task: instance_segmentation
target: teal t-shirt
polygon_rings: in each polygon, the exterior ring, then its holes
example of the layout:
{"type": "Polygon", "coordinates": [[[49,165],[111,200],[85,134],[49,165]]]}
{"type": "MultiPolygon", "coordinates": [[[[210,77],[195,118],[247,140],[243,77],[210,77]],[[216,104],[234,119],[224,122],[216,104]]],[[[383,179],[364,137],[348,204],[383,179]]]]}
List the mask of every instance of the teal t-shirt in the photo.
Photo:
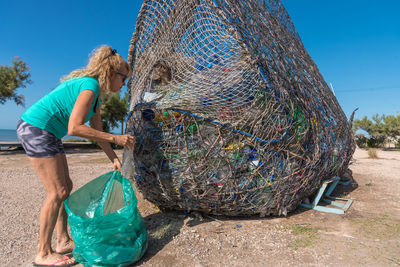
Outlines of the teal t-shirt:
{"type": "Polygon", "coordinates": [[[89,90],[94,92],[95,96],[85,122],[89,121],[95,112],[96,108],[100,105],[99,90],[99,84],[97,79],[89,77],[82,77],[78,78],[74,78],[63,82],[50,92],[30,107],[22,114],[21,119],[26,122],[41,129],[45,130],[53,134],[60,139],[66,135],[68,131],[68,123],[71,112],[80,93],[85,90],[89,90]]]}

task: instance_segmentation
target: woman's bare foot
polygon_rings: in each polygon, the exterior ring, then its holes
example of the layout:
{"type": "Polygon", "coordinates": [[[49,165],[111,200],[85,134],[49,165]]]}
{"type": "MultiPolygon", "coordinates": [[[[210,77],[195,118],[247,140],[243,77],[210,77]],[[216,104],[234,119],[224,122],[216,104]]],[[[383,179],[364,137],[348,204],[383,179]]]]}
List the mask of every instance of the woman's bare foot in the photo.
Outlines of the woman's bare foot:
{"type": "Polygon", "coordinates": [[[69,241],[61,242],[57,242],[56,251],[56,253],[63,254],[71,252],[74,248],[74,241],[71,239],[67,240],[69,241]]]}
{"type": "Polygon", "coordinates": [[[37,255],[34,261],[33,265],[42,265],[57,266],[61,266],[68,265],[76,263],[74,258],[72,256],[71,258],[65,255],[63,255],[56,253],[52,253],[44,256],[41,256],[37,255]]]}

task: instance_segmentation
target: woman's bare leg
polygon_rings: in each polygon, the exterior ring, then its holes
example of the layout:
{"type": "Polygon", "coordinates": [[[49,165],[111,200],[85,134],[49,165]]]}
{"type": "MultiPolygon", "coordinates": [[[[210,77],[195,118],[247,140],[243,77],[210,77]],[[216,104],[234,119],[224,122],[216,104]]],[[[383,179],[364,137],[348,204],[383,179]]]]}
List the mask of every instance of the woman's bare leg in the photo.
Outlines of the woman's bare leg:
{"type": "MultiPolygon", "coordinates": [[[[47,158],[35,158],[29,157],[35,171],[44,185],[47,194],[40,213],[40,230],[39,237],[40,237],[38,250],[35,259],[35,263],[40,264],[50,264],[58,260],[62,260],[64,256],[54,252],[51,247],[51,239],[58,216],[60,207],[63,202],[68,196],[70,192],[65,175],[63,154],[55,157],[47,158]]],[[[66,264],[73,262],[74,260],[62,262],[66,264]]]]}
{"type": "MultiPolygon", "coordinates": [[[[62,203],[60,207],[58,216],[56,224],[57,240],[56,248],[56,252],[61,253],[63,253],[69,251],[74,248],[74,243],[68,233],[67,220],[67,215],[65,209],[64,203],[62,203]]],[[[72,191],[73,184],[72,181],[69,176],[69,172],[68,168],[67,161],[65,154],[62,154],[62,159],[64,167],[64,174],[67,185],[67,186],[69,193],[72,191]]]]}

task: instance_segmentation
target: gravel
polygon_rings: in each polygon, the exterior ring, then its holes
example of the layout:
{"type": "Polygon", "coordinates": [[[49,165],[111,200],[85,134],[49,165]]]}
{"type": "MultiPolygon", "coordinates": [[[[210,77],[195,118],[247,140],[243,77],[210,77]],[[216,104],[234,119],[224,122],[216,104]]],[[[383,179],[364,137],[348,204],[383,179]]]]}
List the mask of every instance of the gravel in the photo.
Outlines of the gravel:
{"type": "MultiPolygon", "coordinates": [[[[141,266],[313,266],[396,266],[400,264],[400,211],[398,207],[400,184],[400,151],[380,151],[378,160],[369,159],[366,151],[357,150],[355,154],[356,161],[350,166],[358,186],[346,187],[342,197],[354,199],[354,203],[345,215],[341,215],[317,212],[312,210],[299,209],[285,217],[258,217],[236,218],[212,217],[202,214],[189,214],[174,212],[162,213],[152,204],[144,200],[138,191],[139,209],[145,220],[149,239],[149,247],[145,255],[136,265],[141,266]]],[[[34,172],[26,156],[21,153],[0,151],[0,266],[30,266],[35,254],[38,241],[39,224],[38,219],[40,208],[45,196],[44,188],[34,172]]],[[[75,190],[93,179],[111,170],[112,166],[101,151],[67,151],[67,157],[75,190]]]]}

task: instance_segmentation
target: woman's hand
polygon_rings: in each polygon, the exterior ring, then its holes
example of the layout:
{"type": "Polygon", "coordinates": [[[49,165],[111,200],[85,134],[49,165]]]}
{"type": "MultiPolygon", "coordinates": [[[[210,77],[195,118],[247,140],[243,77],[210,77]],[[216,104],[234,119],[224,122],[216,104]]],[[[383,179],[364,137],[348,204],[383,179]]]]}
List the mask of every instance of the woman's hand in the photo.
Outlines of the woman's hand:
{"type": "Polygon", "coordinates": [[[114,143],[124,147],[127,149],[133,149],[134,145],[136,140],[135,137],[134,137],[130,135],[114,135],[114,143]]]}
{"type": "Polygon", "coordinates": [[[113,170],[117,170],[121,172],[122,174],[122,165],[119,159],[117,158],[116,157],[113,161],[113,170]]]}

